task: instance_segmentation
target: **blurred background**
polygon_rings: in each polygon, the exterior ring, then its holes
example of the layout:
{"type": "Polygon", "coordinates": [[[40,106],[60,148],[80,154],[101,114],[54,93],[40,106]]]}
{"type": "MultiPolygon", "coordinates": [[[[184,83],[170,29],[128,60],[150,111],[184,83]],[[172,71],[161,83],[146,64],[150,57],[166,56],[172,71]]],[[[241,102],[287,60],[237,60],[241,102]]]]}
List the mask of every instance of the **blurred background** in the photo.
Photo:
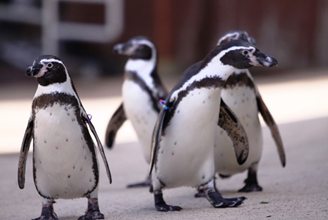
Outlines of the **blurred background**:
{"type": "MultiPolygon", "coordinates": [[[[241,1],[237,0],[100,0],[0,0],[0,114],[3,119],[0,128],[0,150],[18,151],[29,115],[31,104],[37,85],[35,80],[25,76],[25,70],[40,54],[50,54],[58,56],[63,60],[71,75],[84,105],[89,112],[94,114],[93,120],[102,138],[109,118],[121,101],[121,87],[123,79],[123,71],[126,58],[112,53],[113,46],[138,35],[147,36],[155,42],[159,55],[159,73],[168,89],[172,88],[177,79],[187,67],[200,60],[216,45],[218,39],[227,32],[236,29],[247,31],[249,35],[255,38],[258,48],[263,52],[276,58],[280,64],[276,68],[252,68],[252,72],[263,96],[278,124],[294,121],[328,116],[328,109],[325,94],[328,94],[327,82],[328,50],[328,0],[299,1],[298,2],[281,0],[272,1],[254,0],[241,1]]],[[[117,138],[123,141],[136,141],[135,136],[130,139],[122,135],[117,138]]],[[[126,133],[134,133],[129,128],[126,133]]]]}
{"type": "Polygon", "coordinates": [[[0,0],[0,83],[15,82],[27,79],[20,74],[41,54],[50,54],[59,56],[66,62],[72,75],[89,78],[114,76],[121,73],[126,59],[111,53],[114,44],[125,41],[137,35],[147,36],[155,42],[158,48],[161,73],[168,73],[178,74],[192,64],[201,59],[213,48],[219,38],[228,31],[236,29],[245,30],[256,39],[257,45],[261,50],[277,58],[280,66],[271,70],[275,72],[283,70],[326,67],[328,63],[328,2],[324,0],[303,1],[297,2],[280,0],[272,1],[250,0],[246,1],[230,0],[211,0],[205,1],[193,0],[48,0],[0,0]]]}

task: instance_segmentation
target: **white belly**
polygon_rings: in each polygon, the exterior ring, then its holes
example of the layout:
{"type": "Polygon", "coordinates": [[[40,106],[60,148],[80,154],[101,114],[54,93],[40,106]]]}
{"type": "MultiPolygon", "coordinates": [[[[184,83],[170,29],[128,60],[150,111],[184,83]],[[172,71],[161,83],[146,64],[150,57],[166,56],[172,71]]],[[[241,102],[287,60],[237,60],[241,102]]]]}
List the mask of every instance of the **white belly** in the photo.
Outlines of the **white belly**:
{"type": "Polygon", "coordinates": [[[92,154],[87,145],[82,133],[81,128],[76,120],[74,113],[74,108],[70,106],[65,111],[65,107],[55,103],[52,107],[38,110],[35,117],[34,134],[34,153],[35,183],[40,193],[44,196],[56,199],[59,198],[78,198],[83,196],[88,192],[92,191],[96,185],[96,179],[93,171],[94,165],[96,169],[98,165],[93,163],[92,154]]]}
{"type": "Polygon", "coordinates": [[[247,87],[236,87],[233,89],[224,89],[221,94],[222,98],[231,109],[236,115],[241,122],[247,134],[249,143],[249,153],[248,157],[246,161],[243,165],[239,165],[237,162],[233,146],[231,141],[223,130],[219,127],[217,127],[215,142],[215,155],[216,171],[221,174],[226,175],[230,175],[242,172],[247,169],[253,164],[259,162],[262,154],[262,147],[263,143],[262,136],[262,131],[258,116],[258,112],[255,94],[254,95],[254,91],[247,87]]]}
{"type": "Polygon", "coordinates": [[[193,187],[206,183],[212,179],[214,174],[214,153],[213,149],[215,129],[218,119],[219,106],[220,102],[219,90],[211,89],[212,93],[209,95],[208,89],[195,89],[186,97],[178,105],[174,115],[165,131],[165,136],[163,136],[160,145],[156,166],[156,174],[159,180],[167,187],[192,186],[193,187]]]}
{"type": "Polygon", "coordinates": [[[157,112],[153,110],[152,106],[152,102],[150,98],[146,92],[140,88],[137,84],[130,80],[126,80],[123,84],[122,95],[123,96],[124,110],[127,117],[130,121],[137,135],[139,141],[142,147],[143,152],[145,159],[148,163],[150,162],[151,144],[152,132],[158,116],[157,112]]]}

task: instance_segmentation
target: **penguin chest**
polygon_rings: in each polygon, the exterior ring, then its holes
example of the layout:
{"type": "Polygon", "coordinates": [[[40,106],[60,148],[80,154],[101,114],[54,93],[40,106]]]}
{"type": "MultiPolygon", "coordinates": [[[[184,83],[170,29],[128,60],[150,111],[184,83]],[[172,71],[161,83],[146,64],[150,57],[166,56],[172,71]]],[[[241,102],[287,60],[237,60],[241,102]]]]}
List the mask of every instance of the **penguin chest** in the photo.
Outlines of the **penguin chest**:
{"type": "Polygon", "coordinates": [[[214,164],[213,149],[215,130],[218,118],[220,100],[219,92],[214,89],[210,89],[216,92],[210,92],[209,89],[195,89],[180,101],[175,110],[174,114],[165,130],[165,133],[162,138],[158,152],[156,167],[156,172],[159,180],[168,187],[189,186],[198,186],[211,180],[214,174],[214,164]]]}
{"type": "Polygon", "coordinates": [[[75,107],[68,105],[62,105],[55,103],[50,107],[36,110],[34,130],[34,149],[33,153],[34,165],[34,179],[38,191],[42,196],[55,199],[60,198],[75,198],[82,197],[93,191],[97,185],[99,176],[94,173],[98,172],[98,167],[95,154],[91,152],[89,144],[93,148],[93,143],[87,143],[86,138],[90,140],[85,133],[89,134],[85,125],[80,125],[75,114],[75,107]]]}
{"type": "Polygon", "coordinates": [[[231,141],[224,131],[219,127],[217,129],[216,141],[215,146],[215,151],[216,169],[220,174],[227,175],[231,175],[237,173],[242,172],[247,169],[251,166],[258,163],[261,157],[262,151],[263,142],[262,137],[262,131],[258,115],[258,110],[256,101],[256,97],[253,89],[245,86],[235,86],[235,87],[223,90],[221,95],[222,98],[235,114],[242,124],[247,134],[248,139],[249,143],[249,153],[248,157],[246,161],[243,165],[239,165],[236,159],[233,146],[231,141]]]}
{"type": "Polygon", "coordinates": [[[138,139],[142,147],[144,156],[148,164],[150,162],[151,142],[152,134],[154,126],[156,122],[158,116],[158,112],[153,108],[153,102],[152,104],[151,94],[148,93],[143,89],[136,83],[130,80],[126,80],[123,85],[122,93],[124,106],[124,110],[134,129],[138,137],[138,139]]]}

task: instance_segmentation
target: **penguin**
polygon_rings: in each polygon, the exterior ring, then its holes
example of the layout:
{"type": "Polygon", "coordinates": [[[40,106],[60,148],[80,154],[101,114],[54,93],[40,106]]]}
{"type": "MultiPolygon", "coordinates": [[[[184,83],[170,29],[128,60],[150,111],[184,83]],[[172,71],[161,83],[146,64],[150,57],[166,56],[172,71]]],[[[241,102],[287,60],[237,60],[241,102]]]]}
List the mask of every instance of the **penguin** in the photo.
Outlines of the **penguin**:
{"type": "Polygon", "coordinates": [[[41,216],[35,219],[58,219],[53,207],[56,199],[71,199],[85,197],[88,199],[88,206],[85,214],[79,218],[80,220],[87,219],[104,219],[104,215],[99,211],[98,198],[99,170],[95,146],[88,129],[88,126],[97,141],[98,148],[103,160],[110,183],[112,182],[111,175],[101,142],[91,121],[90,117],[84,109],[65,65],[58,57],[50,55],[42,55],[34,61],[32,66],[28,67],[26,71],[27,76],[35,77],[38,83],[37,89],[32,102],[32,110],[23,139],[20,152],[18,171],[18,185],[23,190],[25,183],[25,178],[26,162],[31,141],[33,140],[33,176],[36,189],[43,199],[41,216]]]}
{"type": "MultiPolygon", "coordinates": [[[[239,69],[245,69],[254,66],[274,66],[278,63],[274,58],[264,54],[251,44],[247,42],[239,40],[234,40],[217,46],[201,61],[186,70],[181,78],[170,93],[167,98],[164,106],[161,110],[153,132],[151,165],[149,171],[151,175],[155,207],[157,211],[180,211],[182,207],[169,205],[164,201],[162,189],[167,188],[174,188],[183,186],[200,187],[204,187],[205,194],[207,199],[215,208],[232,207],[240,206],[246,198],[245,197],[227,198],[223,198],[219,192],[208,186],[208,183],[213,180],[215,172],[214,153],[214,149],[216,130],[219,122],[220,98],[223,87],[225,82],[229,76],[239,69]]],[[[247,160],[248,151],[247,147],[235,148],[235,159],[239,164],[243,164],[247,160]]]]}
{"type": "MultiPolygon", "coordinates": [[[[248,69],[238,69],[228,78],[222,90],[221,97],[224,101],[236,115],[240,120],[247,134],[249,145],[249,154],[247,159],[244,164],[240,165],[234,160],[234,153],[230,139],[220,127],[216,127],[215,146],[215,168],[221,177],[227,177],[248,170],[248,175],[245,181],[245,186],[237,191],[242,192],[262,191],[262,187],[258,184],[257,177],[258,166],[262,155],[263,145],[262,128],[259,119],[259,112],[270,129],[270,130],[277,147],[281,163],[284,168],[286,164],[286,157],[281,137],[277,126],[269,110],[265,104],[250,72],[248,69]]],[[[250,37],[246,31],[233,31],[228,33],[219,39],[218,44],[219,45],[232,40],[242,40],[255,45],[255,41],[254,38],[250,37]]]]}
{"type": "MultiPolygon", "coordinates": [[[[158,101],[167,97],[168,93],[159,77],[157,69],[157,52],[155,44],[147,38],[142,36],[138,36],[131,39],[125,43],[121,43],[114,46],[113,51],[117,54],[124,55],[128,57],[125,67],[125,77],[122,88],[122,102],[109,121],[107,127],[105,137],[105,141],[108,148],[112,148],[118,130],[126,120],[130,120],[140,143],[145,161],[149,164],[150,160],[152,131],[160,111],[161,107],[158,101]]],[[[129,184],[127,188],[136,187],[145,187],[150,185],[150,176],[147,174],[146,180],[139,183],[129,184]]]]}

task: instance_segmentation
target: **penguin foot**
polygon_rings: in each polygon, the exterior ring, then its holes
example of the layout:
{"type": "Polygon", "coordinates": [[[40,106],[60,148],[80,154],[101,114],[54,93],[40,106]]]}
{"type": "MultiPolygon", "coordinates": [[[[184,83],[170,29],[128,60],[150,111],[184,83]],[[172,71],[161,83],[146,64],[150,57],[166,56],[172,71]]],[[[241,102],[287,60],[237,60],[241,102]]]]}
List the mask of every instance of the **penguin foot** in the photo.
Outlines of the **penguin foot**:
{"type": "Polygon", "coordinates": [[[131,188],[142,187],[147,187],[151,186],[151,180],[149,174],[146,179],[145,180],[145,181],[133,184],[131,184],[127,185],[127,188],[131,188]]]}
{"type": "Polygon", "coordinates": [[[127,185],[127,188],[131,188],[142,187],[149,187],[150,186],[150,182],[148,181],[143,181],[145,182],[141,182],[127,185]]]}
{"type": "Polygon", "coordinates": [[[250,192],[261,191],[263,190],[261,186],[259,186],[257,179],[257,173],[256,169],[255,169],[251,167],[248,171],[248,175],[244,182],[245,182],[245,186],[241,189],[237,191],[240,192],[250,192]]]}
{"type": "Polygon", "coordinates": [[[33,219],[34,220],[58,220],[56,213],[54,212],[53,203],[55,203],[55,201],[51,200],[45,199],[43,203],[42,208],[41,216],[37,218],[33,219]]]}
{"type": "Polygon", "coordinates": [[[159,211],[165,212],[172,211],[178,211],[182,210],[182,208],[178,206],[175,206],[167,205],[163,198],[163,194],[161,193],[157,194],[154,194],[155,206],[156,210],[159,211]]]}
{"type": "Polygon", "coordinates": [[[205,198],[206,196],[204,189],[202,187],[198,187],[197,189],[197,193],[193,196],[196,198],[205,198]]]}
{"type": "Polygon", "coordinates": [[[207,200],[211,203],[213,207],[217,208],[236,207],[242,204],[246,197],[227,198],[223,198],[220,193],[212,189],[205,191],[207,200]]]}
{"type": "Polygon", "coordinates": [[[246,185],[242,188],[239,190],[237,191],[240,192],[252,192],[261,191],[263,190],[261,186],[260,186],[256,183],[250,183],[246,182],[246,185]]]}
{"type": "Polygon", "coordinates": [[[88,198],[88,207],[84,215],[78,218],[78,220],[87,220],[100,219],[104,219],[104,215],[100,212],[98,204],[98,199],[96,198],[88,198]]]}

